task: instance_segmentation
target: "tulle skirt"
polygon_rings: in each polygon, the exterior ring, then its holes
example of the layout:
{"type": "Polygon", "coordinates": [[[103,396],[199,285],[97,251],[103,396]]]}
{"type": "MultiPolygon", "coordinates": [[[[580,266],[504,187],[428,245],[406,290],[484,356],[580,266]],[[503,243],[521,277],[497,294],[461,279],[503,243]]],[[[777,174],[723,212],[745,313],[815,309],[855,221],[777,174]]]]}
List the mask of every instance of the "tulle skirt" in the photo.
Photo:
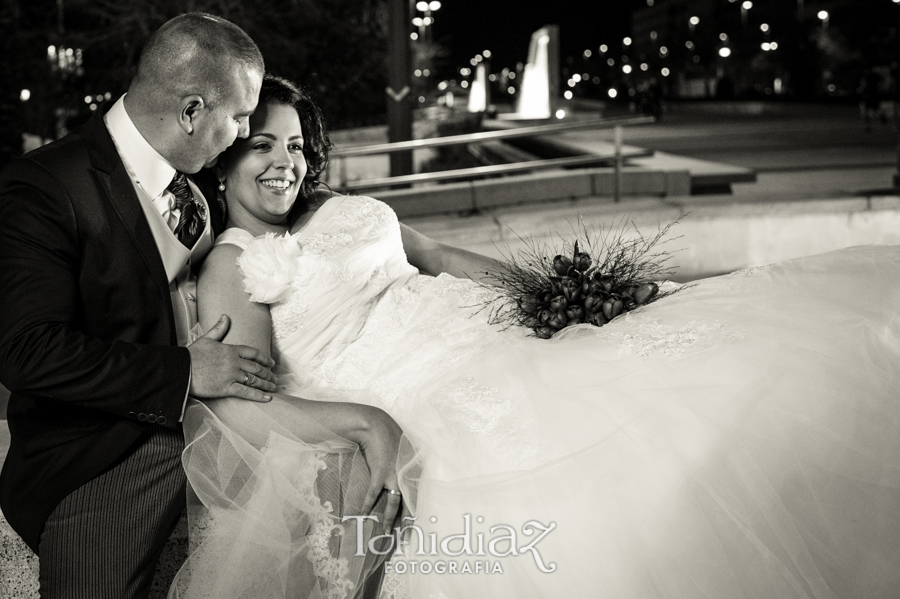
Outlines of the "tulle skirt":
{"type": "MultiPolygon", "coordinates": [[[[417,305],[385,352],[396,363],[414,364],[427,351],[403,344],[438,323],[482,333],[456,335],[461,347],[450,347],[443,367],[403,369],[402,392],[389,402],[383,388],[318,390],[322,398],[373,403],[391,412],[406,433],[398,466],[405,500],[413,515],[400,550],[387,564],[381,597],[448,598],[488,597],[735,598],[849,598],[900,597],[900,250],[893,247],[859,247],[705,280],[598,328],[587,325],[571,328],[547,341],[527,337],[520,331],[500,331],[466,309],[466,294],[449,293],[440,279],[416,282],[417,305]],[[448,310],[457,312],[458,320],[441,320],[448,310]]],[[[233,403],[233,413],[196,405],[188,415],[186,465],[190,485],[224,539],[203,539],[190,559],[215,575],[196,577],[203,589],[221,579],[243,591],[208,596],[343,596],[352,596],[379,566],[377,551],[394,540],[338,516],[354,513],[353,488],[366,478],[364,461],[351,444],[290,418],[290,405],[233,403]],[[285,584],[303,593],[276,594],[285,584]],[[360,541],[375,548],[357,556],[360,541]]]]}

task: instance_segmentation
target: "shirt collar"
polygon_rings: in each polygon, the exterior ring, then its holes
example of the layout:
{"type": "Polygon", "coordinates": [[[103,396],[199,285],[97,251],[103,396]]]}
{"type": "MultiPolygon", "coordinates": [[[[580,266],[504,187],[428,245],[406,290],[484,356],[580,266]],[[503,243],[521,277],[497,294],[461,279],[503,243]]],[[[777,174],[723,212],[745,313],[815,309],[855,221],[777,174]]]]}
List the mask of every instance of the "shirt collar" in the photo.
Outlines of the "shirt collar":
{"type": "Polygon", "coordinates": [[[147,141],[138,130],[129,116],[124,105],[125,94],[122,95],[105,116],[106,125],[129,173],[135,181],[147,194],[151,200],[162,194],[171,181],[176,171],[147,141]]]}

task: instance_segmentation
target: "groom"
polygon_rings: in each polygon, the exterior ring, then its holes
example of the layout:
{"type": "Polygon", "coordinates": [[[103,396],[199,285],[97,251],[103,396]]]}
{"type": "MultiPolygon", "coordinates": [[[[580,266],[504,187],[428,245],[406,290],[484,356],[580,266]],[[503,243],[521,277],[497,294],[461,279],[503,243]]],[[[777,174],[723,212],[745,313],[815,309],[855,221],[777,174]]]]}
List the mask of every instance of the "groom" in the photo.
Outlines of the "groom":
{"type": "Polygon", "coordinates": [[[146,597],[151,585],[156,561],[184,506],[185,480],[180,461],[183,442],[180,421],[188,395],[204,398],[231,396],[265,402],[274,389],[271,360],[252,348],[220,344],[229,326],[226,318],[205,336],[189,343],[196,316],[194,271],[224,223],[223,207],[217,203],[214,189],[201,189],[186,176],[214,163],[219,153],[248,132],[248,118],[256,107],[264,66],[259,49],[240,28],[218,17],[192,12],[169,21],[147,41],[130,91],[105,114],[98,113],[87,125],[58,141],[15,160],[0,173],[0,381],[12,392],[8,407],[11,446],[0,478],[0,507],[11,525],[40,557],[42,598],[104,598],[146,597]]]}

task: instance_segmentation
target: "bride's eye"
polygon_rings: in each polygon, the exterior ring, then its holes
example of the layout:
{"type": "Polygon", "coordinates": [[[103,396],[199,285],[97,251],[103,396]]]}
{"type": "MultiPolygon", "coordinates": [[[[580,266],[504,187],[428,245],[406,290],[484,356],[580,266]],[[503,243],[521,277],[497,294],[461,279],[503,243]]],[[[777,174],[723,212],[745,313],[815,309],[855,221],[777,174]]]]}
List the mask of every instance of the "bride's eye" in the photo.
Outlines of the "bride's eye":
{"type": "Polygon", "coordinates": [[[297,152],[301,152],[302,154],[303,149],[303,145],[301,144],[291,144],[289,147],[291,151],[297,152]]]}
{"type": "Polygon", "coordinates": [[[253,150],[267,150],[271,147],[270,146],[267,142],[261,142],[254,144],[252,147],[253,150]]]}

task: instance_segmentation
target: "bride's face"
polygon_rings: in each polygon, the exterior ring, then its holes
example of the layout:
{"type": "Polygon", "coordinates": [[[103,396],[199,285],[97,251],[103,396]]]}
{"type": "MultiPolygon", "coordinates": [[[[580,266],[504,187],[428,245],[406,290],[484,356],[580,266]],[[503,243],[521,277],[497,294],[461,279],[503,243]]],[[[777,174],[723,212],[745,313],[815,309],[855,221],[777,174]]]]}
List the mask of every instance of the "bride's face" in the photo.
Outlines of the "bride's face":
{"type": "Polygon", "coordinates": [[[266,224],[283,224],[297,197],[300,185],[307,172],[307,165],[302,152],[304,142],[299,117],[294,107],[276,103],[266,103],[259,106],[250,119],[250,135],[246,140],[241,140],[225,166],[224,177],[230,216],[239,222],[251,218],[266,224]]]}

